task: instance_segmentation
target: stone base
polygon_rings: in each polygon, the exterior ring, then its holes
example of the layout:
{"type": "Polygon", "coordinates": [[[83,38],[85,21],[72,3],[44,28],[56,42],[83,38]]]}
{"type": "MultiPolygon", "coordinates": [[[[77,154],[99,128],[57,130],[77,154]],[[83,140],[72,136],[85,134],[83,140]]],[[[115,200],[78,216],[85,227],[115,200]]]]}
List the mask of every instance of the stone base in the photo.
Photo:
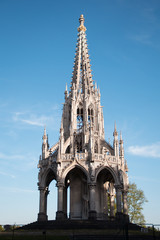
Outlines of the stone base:
{"type": "Polygon", "coordinates": [[[127,214],[123,214],[125,223],[129,223],[129,215],[127,214]]]}
{"type": "Polygon", "coordinates": [[[87,219],[92,220],[96,220],[97,218],[97,212],[95,211],[89,211],[89,218],[87,219]]]}
{"type": "Polygon", "coordinates": [[[124,223],[129,223],[129,215],[121,213],[116,213],[116,219],[121,222],[124,223]]]}
{"type": "Polygon", "coordinates": [[[38,216],[38,221],[47,221],[48,220],[48,216],[44,213],[39,213],[38,216]]]}
{"type": "Polygon", "coordinates": [[[62,211],[57,211],[56,214],[56,220],[65,220],[66,218],[66,214],[62,211]]]}

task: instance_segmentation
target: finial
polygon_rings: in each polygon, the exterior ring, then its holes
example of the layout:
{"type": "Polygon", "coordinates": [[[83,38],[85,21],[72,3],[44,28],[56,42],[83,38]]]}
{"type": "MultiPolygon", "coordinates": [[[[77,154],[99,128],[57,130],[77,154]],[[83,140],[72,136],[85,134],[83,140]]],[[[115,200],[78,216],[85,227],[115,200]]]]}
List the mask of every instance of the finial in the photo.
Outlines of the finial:
{"type": "Polygon", "coordinates": [[[84,25],[84,17],[82,13],[79,19],[79,21],[80,25],[84,25]]]}
{"type": "Polygon", "coordinates": [[[97,84],[95,80],[95,90],[97,90],[97,84]]]}
{"type": "Polygon", "coordinates": [[[79,25],[78,32],[83,31],[84,31],[85,33],[86,29],[84,25],[84,18],[82,13],[79,19],[80,27],[79,25]]]}
{"type": "Polygon", "coordinates": [[[117,131],[116,128],[116,120],[115,122],[114,129],[115,133],[117,131]]]}
{"type": "Polygon", "coordinates": [[[116,128],[116,120],[115,122],[113,135],[114,137],[118,137],[117,129],[116,128]]]}
{"type": "Polygon", "coordinates": [[[122,132],[120,130],[120,139],[122,142],[122,132]]]}
{"type": "Polygon", "coordinates": [[[66,85],[66,90],[65,90],[67,93],[67,82],[66,85]]]}
{"type": "Polygon", "coordinates": [[[47,139],[46,130],[46,124],[44,127],[44,134],[42,138],[43,139],[43,143],[45,143],[47,139]]]}
{"type": "Polygon", "coordinates": [[[100,98],[100,89],[98,85],[98,94],[100,98]]]}
{"type": "Polygon", "coordinates": [[[44,136],[46,136],[46,124],[44,127],[44,136]]]}

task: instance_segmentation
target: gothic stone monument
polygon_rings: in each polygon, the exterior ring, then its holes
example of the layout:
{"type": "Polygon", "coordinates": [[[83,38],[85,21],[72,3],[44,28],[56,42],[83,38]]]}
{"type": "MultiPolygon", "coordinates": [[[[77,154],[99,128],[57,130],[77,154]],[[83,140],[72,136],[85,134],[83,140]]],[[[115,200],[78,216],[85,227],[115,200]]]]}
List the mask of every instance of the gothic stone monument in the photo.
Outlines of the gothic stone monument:
{"type": "Polygon", "coordinates": [[[57,180],[58,200],[56,216],[56,220],[63,219],[80,220],[91,219],[104,220],[128,214],[127,207],[127,195],[128,187],[127,164],[124,158],[124,151],[122,134],[119,141],[115,123],[113,135],[114,137],[113,146],[106,141],[104,135],[104,124],[102,107],[100,103],[100,91],[94,83],[92,78],[91,69],[86,37],[86,29],[84,25],[84,18],[82,14],[79,19],[80,25],[78,28],[78,37],[74,62],[73,75],[69,92],[66,85],[65,96],[65,102],[63,107],[63,111],[61,123],[59,141],[49,149],[48,138],[46,134],[46,128],[44,131],[42,147],[42,155],[40,158],[38,166],[39,168],[38,183],[40,195],[38,221],[43,221],[47,220],[47,203],[48,187],[52,180],[57,180]],[[67,206],[69,205],[69,216],[67,216],[67,206]],[[67,205],[67,199],[71,202],[67,205]],[[67,197],[70,191],[70,198],[67,197]]]}

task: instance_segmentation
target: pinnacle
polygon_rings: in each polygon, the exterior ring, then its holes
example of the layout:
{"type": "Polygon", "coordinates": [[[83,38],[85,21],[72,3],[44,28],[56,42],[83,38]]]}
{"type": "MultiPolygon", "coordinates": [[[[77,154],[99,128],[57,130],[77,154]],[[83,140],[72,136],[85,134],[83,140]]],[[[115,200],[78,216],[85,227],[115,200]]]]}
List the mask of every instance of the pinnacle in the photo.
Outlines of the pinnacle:
{"type": "Polygon", "coordinates": [[[84,22],[84,17],[82,13],[79,19],[80,26],[82,24],[83,26],[84,22]]]}
{"type": "Polygon", "coordinates": [[[65,91],[69,90],[67,88],[67,82],[66,85],[66,90],[65,91]]]}
{"type": "Polygon", "coordinates": [[[113,135],[114,137],[118,137],[118,133],[116,127],[116,120],[115,122],[113,135]]]}
{"type": "Polygon", "coordinates": [[[46,136],[46,124],[44,127],[44,136],[46,136]]]}
{"type": "Polygon", "coordinates": [[[116,126],[116,122],[115,120],[114,131],[115,132],[117,132],[116,126]]]}
{"type": "Polygon", "coordinates": [[[46,124],[44,127],[44,134],[42,138],[44,140],[48,139],[47,138],[46,131],[46,124]]]}
{"type": "Polygon", "coordinates": [[[122,142],[122,132],[120,130],[120,139],[122,142]]]}

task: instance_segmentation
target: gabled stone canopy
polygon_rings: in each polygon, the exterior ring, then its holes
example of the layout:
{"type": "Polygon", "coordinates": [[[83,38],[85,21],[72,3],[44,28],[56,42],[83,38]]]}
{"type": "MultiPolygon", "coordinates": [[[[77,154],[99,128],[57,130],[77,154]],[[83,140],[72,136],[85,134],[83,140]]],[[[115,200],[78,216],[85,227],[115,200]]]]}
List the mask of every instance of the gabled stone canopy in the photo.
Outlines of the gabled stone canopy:
{"type": "Polygon", "coordinates": [[[105,140],[104,133],[104,127],[103,110],[100,101],[100,91],[94,83],[92,78],[90,61],[88,51],[86,36],[86,29],[84,25],[84,18],[82,14],[79,19],[80,25],[78,28],[78,37],[72,78],[70,90],[69,92],[66,85],[65,96],[65,102],[63,108],[59,141],[53,147],[49,148],[48,139],[45,128],[44,132],[42,148],[42,154],[38,163],[39,171],[38,184],[40,192],[40,205],[38,217],[39,221],[47,220],[47,202],[48,188],[51,181],[55,179],[57,183],[58,195],[58,207],[56,215],[56,219],[65,219],[69,217],[71,219],[108,219],[123,214],[127,215],[127,195],[128,187],[127,164],[124,158],[124,150],[122,136],[121,134],[119,139],[115,123],[113,135],[114,137],[113,146],[105,140]],[[67,211],[67,195],[70,187],[70,209],[67,211]],[[115,211],[115,197],[117,207],[115,211]]]}

